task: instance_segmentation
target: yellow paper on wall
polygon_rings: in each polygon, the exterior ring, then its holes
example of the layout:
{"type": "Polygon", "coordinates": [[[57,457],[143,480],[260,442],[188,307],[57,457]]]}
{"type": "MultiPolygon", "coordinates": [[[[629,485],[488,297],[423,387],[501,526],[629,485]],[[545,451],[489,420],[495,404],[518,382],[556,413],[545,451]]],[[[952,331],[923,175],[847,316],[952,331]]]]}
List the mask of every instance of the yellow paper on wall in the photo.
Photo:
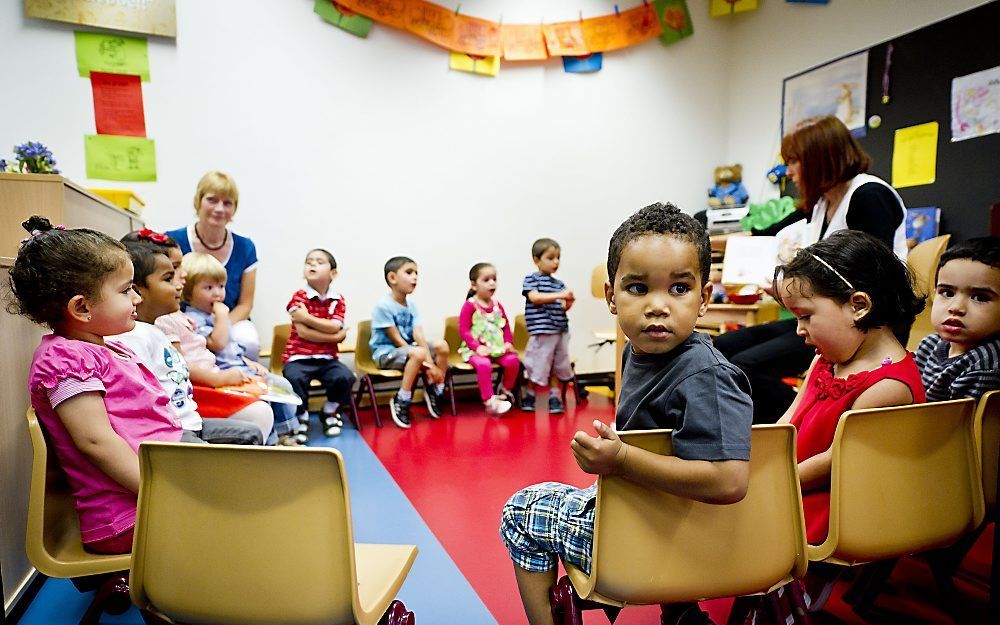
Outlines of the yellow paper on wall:
{"type": "Polygon", "coordinates": [[[930,184],[935,183],[937,147],[939,128],[938,121],[899,129],[895,131],[892,161],[892,186],[897,188],[930,184]]]}
{"type": "Polygon", "coordinates": [[[710,15],[713,17],[719,17],[741,12],[758,9],[758,0],[710,0],[710,15]]]}
{"type": "Polygon", "coordinates": [[[451,52],[449,65],[450,69],[460,71],[495,77],[499,73],[500,60],[500,56],[474,57],[463,53],[451,52]]]}

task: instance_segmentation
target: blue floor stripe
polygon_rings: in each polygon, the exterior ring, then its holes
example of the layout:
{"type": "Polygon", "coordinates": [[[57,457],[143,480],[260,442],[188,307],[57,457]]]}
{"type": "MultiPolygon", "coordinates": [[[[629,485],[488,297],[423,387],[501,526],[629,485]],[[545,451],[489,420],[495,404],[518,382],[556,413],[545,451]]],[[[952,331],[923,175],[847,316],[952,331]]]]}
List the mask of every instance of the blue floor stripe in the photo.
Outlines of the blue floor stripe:
{"type": "MultiPolygon", "coordinates": [[[[455,623],[466,625],[497,625],[496,621],[389,474],[355,429],[347,428],[339,438],[325,439],[313,419],[310,445],[327,445],[339,449],[345,458],[350,488],[355,538],[359,542],[409,544],[418,544],[419,553],[399,596],[421,625],[455,623]]],[[[92,595],[79,593],[68,580],[51,579],[46,582],[19,622],[23,625],[75,625],[86,610],[92,595]]],[[[121,616],[104,615],[100,622],[104,625],[144,625],[136,608],[132,608],[121,616]]],[[[415,457],[414,466],[420,465],[415,457]]]]}

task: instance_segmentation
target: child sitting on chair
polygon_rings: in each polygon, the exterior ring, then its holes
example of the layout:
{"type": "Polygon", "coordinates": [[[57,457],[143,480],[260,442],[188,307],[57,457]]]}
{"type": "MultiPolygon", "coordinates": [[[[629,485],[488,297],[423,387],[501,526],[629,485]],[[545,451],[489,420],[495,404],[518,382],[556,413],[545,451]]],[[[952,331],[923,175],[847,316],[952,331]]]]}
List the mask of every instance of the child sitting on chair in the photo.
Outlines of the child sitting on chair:
{"type": "MultiPolygon", "coordinates": [[[[245,357],[243,347],[233,339],[228,314],[230,309],[222,302],[225,295],[226,271],[221,262],[208,254],[190,253],[184,256],[182,266],[186,279],[182,292],[184,301],[189,305],[183,313],[195,324],[195,332],[206,339],[207,348],[215,354],[215,365],[224,372],[235,370],[247,375],[266,378],[269,383],[290,394],[295,392],[286,379],[269,373],[263,366],[245,357]]],[[[287,404],[271,401],[271,406],[274,416],[274,431],[278,438],[278,444],[292,446],[306,443],[308,439],[292,407],[287,404]]]]}
{"type": "Polygon", "coordinates": [[[417,264],[411,258],[399,256],[388,260],[384,267],[384,277],[391,290],[378,301],[372,314],[370,346],[375,363],[382,369],[395,369],[403,372],[400,389],[390,402],[390,410],[393,420],[398,427],[409,428],[412,393],[418,376],[426,375],[434,385],[425,383],[425,398],[430,416],[435,419],[440,418],[449,348],[445,341],[430,343],[425,339],[417,307],[408,297],[416,288],[418,276],[417,264]]]}
{"type": "Polygon", "coordinates": [[[1000,237],[982,237],[969,240],[950,249],[943,254],[939,265],[935,297],[932,304],[931,317],[936,333],[924,338],[916,352],[916,361],[920,369],[928,401],[940,401],[965,398],[978,399],[988,391],[1000,389],[1000,237]]]}
{"type": "Polygon", "coordinates": [[[313,379],[321,380],[327,399],[321,410],[324,433],[330,437],[340,435],[343,424],[340,408],[349,405],[355,377],[351,370],[339,360],[338,345],[346,336],[345,316],[346,308],[343,296],[332,290],[332,282],[337,273],[337,264],[332,254],[324,249],[313,249],[307,255],[304,268],[304,277],[308,285],[293,295],[286,308],[291,318],[292,326],[283,357],[283,374],[303,402],[298,411],[298,417],[308,419],[309,385],[313,379]]]}
{"type": "MultiPolygon", "coordinates": [[[[709,239],[701,224],[672,205],[658,203],[645,207],[630,217],[612,235],[607,262],[609,281],[605,286],[607,305],[630,342],[624,347],[622,379],[615,429],[595,420],[596,438],[577,431],[570,446],[581,469],[595,475],[620,475],[639,484],[698,501],[720,504],[740,502],[748,487],[752,408],[747,377],[715,350],[707,336],[694,331],[696,319],[706,312],[713,287],[708,280],[711,257],[709,239]],[[623,443],[615,431],[658,429],[672,429],[674,456],[657,455],[623,443]]],[[[500,532],[513,561],[520,593],[530,625],[550,625],[549,590],[555,583],[558,557],[590,573],[597,484],[583,490],[550,481],[517,491],[503,509],[500,532]]],[[[694,605],[674,605],[662,622],[707,623],[709,618],[694,605]]]]}

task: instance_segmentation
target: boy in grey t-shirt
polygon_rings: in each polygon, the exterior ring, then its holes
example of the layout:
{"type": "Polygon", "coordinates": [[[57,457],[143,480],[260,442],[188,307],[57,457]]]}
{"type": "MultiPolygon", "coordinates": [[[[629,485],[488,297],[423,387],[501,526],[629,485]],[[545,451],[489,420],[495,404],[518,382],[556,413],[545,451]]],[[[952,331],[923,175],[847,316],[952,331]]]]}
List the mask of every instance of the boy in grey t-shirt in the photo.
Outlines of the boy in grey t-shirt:
{"type": "MultiPolygon", "coordinates": [[[[672,429],[674,456],[662,456],[622,443],[615,430],[595,420],[596,437],[577,431],[570,446],[579,465],[586,472],[598,475],[617,475],[675,495],[709,503],[736,503],[744,497],[748,486],[752,408],[747,377],[721,355],[704,335],[693,332],[697,318],[705,313],[713,287],[708,280],[710,253],[709,239],[700,223],[670,204],[646,206],[626,220],[614,233],[609,248],[606,300],[627,339],[616,423],[617,430],[672,429]]],[[[548,591],[555,583],[559,556],[589,573],[593,538],[596,484],[584,490],[549,481],[516,492],[503,509],[500,532],[512,558],[522,601],[531,625],[551,625],[548,591]]],[[[677,605],[663,622],[710,623],[696,605],[677,605]]]]}

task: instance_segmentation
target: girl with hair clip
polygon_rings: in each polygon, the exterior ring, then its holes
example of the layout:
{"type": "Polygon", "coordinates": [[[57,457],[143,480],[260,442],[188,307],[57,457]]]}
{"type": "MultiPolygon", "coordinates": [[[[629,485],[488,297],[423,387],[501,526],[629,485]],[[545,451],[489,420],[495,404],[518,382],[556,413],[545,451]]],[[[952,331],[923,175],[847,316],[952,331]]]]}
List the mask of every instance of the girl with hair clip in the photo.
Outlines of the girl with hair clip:
{"type": "Polygon", "coordinates": [[[497,272],[494,266],[488,263],[477,263],[471,269],[469,275],[471,286],[459,316],[459,333],[462,339],[459,352],[463,359],[475,368],[481,397],[488,414],[501,415],[509,411],[512,405],[513,397],[512,391],[521,365],[513,344],[511,325],[503,307],[494,297],[496,289],[497,272]],[[503,368],[504,373],[499,393],[494,393],[492,377],[492,366],[495,361],[503,368]]]}
{"type": "Polygon", "coordinates": [[[128,553],[131,549],[139,480],[138,445],[144,440],[179,441],[183,431],[170,405],[170,399],[153,374],[138,362],[133,352],[123,345],[104,338],[130,331],[135,325],[136,307],[142,300],[133,288],[133,265],[123,244],[95,230],[53,228],[46,218],[34,216],[22,224],[32,235],[23,241],[9,275],[13,298],[8,309],[54,331],[43,337],[34,355],[28,378],[31,403],[47,435],[56,460],[66,474],[78,514],[82,540],[86,549],[99,553],[128,553]]]}
{"type": "Polygon", "coordinates": [[[797,454],[808,540],[815,545],[826,539],[829,522],[829,490],[834,432],[842,414],[848,410],[923,403],[926,397],[914,356],[902,346],[916,315],[924,308],[923,299],[914,295],[912,276],[904,263],[882,242],[864,233],[844,230],[801,250],[792,261],[775,269],[775,295],[797,318],[797,333],[816,354],[801,389],[780,422],[793,424],[798,429],[797,454]]]}

